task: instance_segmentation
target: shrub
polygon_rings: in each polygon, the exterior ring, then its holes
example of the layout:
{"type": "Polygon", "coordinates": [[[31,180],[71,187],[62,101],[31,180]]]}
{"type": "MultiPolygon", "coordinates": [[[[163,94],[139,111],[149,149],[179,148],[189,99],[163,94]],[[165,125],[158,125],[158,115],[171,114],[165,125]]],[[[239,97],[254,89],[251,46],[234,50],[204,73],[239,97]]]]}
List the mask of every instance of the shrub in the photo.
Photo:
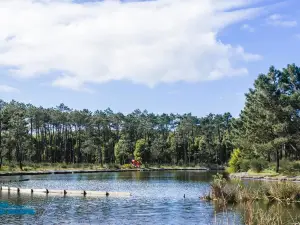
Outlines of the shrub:
{"type": "Polygon", "coordinates": [[[261,172],[265,167],[266,169],[267,162],[261,159],[253,159],[252,161],[251,159],[250,166],[250,167],[253,172],[257,172],[257,173],[261,172]]]}
{"type": "Polygon", "coordinates": [[[240,171],[245,172],[247,172],[250,168],[250,160],[244,159],[242,159],[239,161],[240,165],[240,171]]]}
{"type": "Polygon", "coordinates": [[[280,169],[282,173],[287,174],[292,174],[296,173],[300,171],[300,162],[296,161],[293,161],[283,160],[281,161],[280,162],[280,169]]]}
{"type": "Polygon", "coordinates": [[[18,167],[14,164],[12,163],[11,163],[9,165],[10,170],[11,169],[18,167]]]}
{"type": "Polygon", "coordinates": [[[104,164],[104,168],[109,169],[120,169],[120,165],[114,163],[110,163],[108,164],[104,164]]]}
{"type": "Polygon", "coordinates": [[[296,171],[300,171],[300,163],[298,162],[293,162],[293,169],[296,171]]]}
{"type": "Polygon", "coordinates": [[[120,167],[123,169],[133,169],[134,167],[133,168],[132,164],[125,164],[120,167]]]}
{"type": "Polygon", "coordinates": [[[178,162],[178,166],[183,166],[184,164],[183,158],[182,160],[181,158],[178,162]]]}
{"type": "Polygon", "coordinates": [[[69,167],[65,164],[63,164],[62,163],[61,168],[65,168],[64,169],[69,167]]]}
{"type": "Polygon", "coordinates": [[[238,172],[240,170],[240,166],[241,154],[239,149],[234,149],[232,153],[231,154],[230,160],[229,161],[229,165],[228,172],[231,173],[238,172]]]}
{"type": "Polygon", "coordinates": [[[80,167],[84,168],[88,168],[90,164],[86,163],[84,163],[80,165],[82,166],[80,167]]]}
{"type": "Polygon", "coordinates": [[[49,163],[43,162],[45,163],[40,164],[44,167],[48,167],[52,165],[49,163]]]}
{"type": "Polygon", "coordinates": [[[34,164],[33,167],[35,169],[41,168],[42,167],[38,164],[34,164]]]}
{"type": "Polygon", "coordinates": [[[81,167],[82,166],[78,163],[74,163],[73,166],[73,168],[77,168],[77,169],[81,167]]]}

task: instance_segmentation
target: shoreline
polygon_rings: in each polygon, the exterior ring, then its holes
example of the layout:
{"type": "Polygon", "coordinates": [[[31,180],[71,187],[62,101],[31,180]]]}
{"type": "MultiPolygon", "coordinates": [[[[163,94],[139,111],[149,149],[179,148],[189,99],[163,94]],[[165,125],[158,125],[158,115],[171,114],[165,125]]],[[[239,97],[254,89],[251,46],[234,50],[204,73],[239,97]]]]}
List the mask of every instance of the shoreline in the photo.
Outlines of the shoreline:
{"type": "Polygon", "coordinates": [[[90,170],[83,170],[85,169],[77,170],[55,170],[35,171],[18,171],[4,172],[0,172],[0,177],[3,176],[14,176],[33,175],[40,175],[61,174],[67,174],[88,173],[93,173],[114,172],[120,172],[141,171],[186,171],[190,170],[197,171],[208,171],[206,172],[213,171],[224,171],[224,168],[206,168],[202,167],[204,168],[154,168],[134,169],[110,169],[90,170]]]}
{"type": "Polygon", "coordinates": [[[275,175],[251,174],[250,174],[246,172],[241,172],[243,173],[235,173],[229,174],[230,179],[234,179],[249,180],[268,181],[281,181],[281,182],[285,181],[296,182],[300,182],[300,175],[298,176],[291,176],[275,175]]]}

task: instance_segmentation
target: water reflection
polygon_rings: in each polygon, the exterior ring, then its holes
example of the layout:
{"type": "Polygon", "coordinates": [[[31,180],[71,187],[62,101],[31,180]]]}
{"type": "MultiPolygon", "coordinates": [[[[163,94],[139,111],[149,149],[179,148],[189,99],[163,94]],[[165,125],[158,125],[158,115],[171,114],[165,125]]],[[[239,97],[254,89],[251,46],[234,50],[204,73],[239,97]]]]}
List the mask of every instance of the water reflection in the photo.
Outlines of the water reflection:
{"type": "MultiPolygon", "coordinates": [[[[216,204],[199,200],[199,197],[209,192],[209,182],[211,181],[213,173],[194,171],[159,171],[151,172],[146,171],[142,172],[101,173],[83,174],[70,174],[25,176],[31,180],[24,182],[17,182],[10,185],[28,188],[69,189],[86,190],[117,191],[131,192],[132,196],[128,198],[118,198],[106,197],[92,198],[64,196],[57,197],[53,196],[30,194],[23,194],[0,192],[0,199],[14,204],[28,206],[36,211],[36,215],[25,215],[17,216],[9,215],[1,216],[1,224],[117,224],[190,224],[201,224],[205,225],[214,224],[244,224],[241,219],[248,218],[251,216],[243,205],[233,205],[226,207],[216,204]],[[186,198],[182,198],[185,193],[186,198]]],[[[295,218],[300,211],[298,204],[293,204],[282,206],[259,203],[255,203],[256,209],[260,209],[264,212],[282,212],[286,211],[286,218],[290,214],[295,218]]]]}

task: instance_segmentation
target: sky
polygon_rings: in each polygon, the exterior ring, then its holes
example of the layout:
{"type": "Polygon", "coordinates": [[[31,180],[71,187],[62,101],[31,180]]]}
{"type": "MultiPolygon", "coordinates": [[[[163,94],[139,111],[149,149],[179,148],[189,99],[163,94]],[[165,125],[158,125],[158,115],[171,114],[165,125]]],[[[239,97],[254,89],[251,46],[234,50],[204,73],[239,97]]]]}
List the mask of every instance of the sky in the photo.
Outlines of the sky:
{"type": "Polygon", "coordinates": [[[253,86],[253,82],[260,73],[266,73],[271,64],[280,69],[292,63],[299,65],[300,39],[300,0],[142,0],[101,0],[0,0],[0,99],[7,101],[15,100],[43,107],[55,107],[62,103],[74,109],[104,110],[109,107],[116,112],[129,113],[136,109],[157,113],[191,113],[198,116],[228,112],[237,117],[244,106],[245,100],[244,94],[253,86]]]}

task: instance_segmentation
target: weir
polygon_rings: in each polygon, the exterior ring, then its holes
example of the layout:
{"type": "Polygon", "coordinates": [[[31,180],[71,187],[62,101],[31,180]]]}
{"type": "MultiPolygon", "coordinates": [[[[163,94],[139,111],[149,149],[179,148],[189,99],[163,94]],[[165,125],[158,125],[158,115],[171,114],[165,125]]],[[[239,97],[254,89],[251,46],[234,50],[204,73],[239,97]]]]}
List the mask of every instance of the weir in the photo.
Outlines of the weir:
{"type": "Polygon", "coordinates": [[[78,196],[99,197],[109,197],[107,196],[116,197],[128,197],[132,195],[128,192],[104,192],[98,191],[78,190],[62,190],[50,189],[35,189],[12,187],[5,186],[1,186],[1,191],[4,192],[10,192],[19,193],[24,194],[22,193],[36,194],[40,195],[42,194],[54,196],[78,196]]]}

